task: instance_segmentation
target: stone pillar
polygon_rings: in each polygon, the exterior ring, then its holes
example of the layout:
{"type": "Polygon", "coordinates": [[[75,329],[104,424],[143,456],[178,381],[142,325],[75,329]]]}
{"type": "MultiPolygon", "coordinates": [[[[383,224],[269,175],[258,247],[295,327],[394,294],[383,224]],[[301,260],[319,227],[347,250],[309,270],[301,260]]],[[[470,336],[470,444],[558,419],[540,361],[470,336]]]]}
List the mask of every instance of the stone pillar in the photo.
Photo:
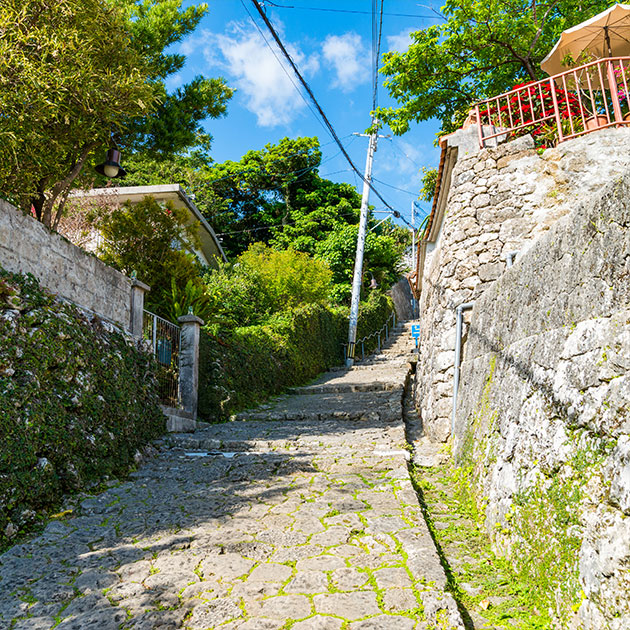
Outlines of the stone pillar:
{"type": "Polygon", "coordinates": [[[136,279],[135,277],[131,277],[131,303],[130,326],[130,331],[133,336],[139,339],[142,337],[144,302],[144,296],[146,292],[150,291],[150,287],[136,279]]]}
{"type": "Polygon", "coordinates": [[[205,321],[194,315],[190,314],[177,318],[181,327],[180,348],[180,355],[179,359],[180,367],[179,377],[180,381],[180,391],[181,403],[185,411],[191,413],[194,420],[196,420],[198,399],[198,379],[199,357],[200,329],[205,321]]]}

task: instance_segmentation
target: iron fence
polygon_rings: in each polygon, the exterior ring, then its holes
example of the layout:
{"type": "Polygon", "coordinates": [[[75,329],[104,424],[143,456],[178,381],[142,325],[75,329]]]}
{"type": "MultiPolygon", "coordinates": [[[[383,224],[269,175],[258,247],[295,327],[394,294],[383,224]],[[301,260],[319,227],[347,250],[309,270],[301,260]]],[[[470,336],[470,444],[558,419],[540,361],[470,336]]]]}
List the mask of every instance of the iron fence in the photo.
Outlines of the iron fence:
{"type": "Polygon", "coordinates": [[[165,319],[145,310],[143,316],[143,339],[150,343],[151,350],[156,358],[158,365],[158,377],[160,399],[163,404],[172,407],[177,407],[180,401],[179,388],[179,373],[180,327],[165,319]]]}
{"type": "Polygon", "coordinates": [[[504,137],[514,134],[531,132],[541,146],[549,146],[588,133],[597,129],[614,126],[630,126],[630,57],[613,57],[594,61],[543,80],[517,86],[509,92],[484,100],[474,106],[478,130],[480,146],[484,147],[487,140],[504,137]]]}

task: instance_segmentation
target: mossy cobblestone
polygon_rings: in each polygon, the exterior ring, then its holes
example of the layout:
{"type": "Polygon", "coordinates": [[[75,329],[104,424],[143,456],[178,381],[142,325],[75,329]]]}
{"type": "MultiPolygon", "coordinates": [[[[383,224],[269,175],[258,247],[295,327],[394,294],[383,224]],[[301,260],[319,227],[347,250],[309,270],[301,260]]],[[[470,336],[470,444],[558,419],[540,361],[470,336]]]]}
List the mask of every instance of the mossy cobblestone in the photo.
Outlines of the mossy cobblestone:
{"type": "MultiPolygon", "coordinates": [[[[361,419],[351,414],[311,420],[274,419],[274,408],[269,408],[268,418],[215,425],[190,435],[169,436],[160,443],[161,453],[132,475],[132,479],[84,502],[77,513],[50,523],[41,536],[16,546],[0,557],[0,626],[12,629],[85,628],[139,630],[179,628],[241,630],[427,630],[434,627],[464,628],[455,603],[445,589],[446,579],[408,475],[403,418],[365,414],[361,419]]],[[[375,391],[362,391],[363,400],[349,399],[348,407],[381,405],[379,382],[375,391]]],[[[399,406],[408,368],[404,367],[391,375],[398,384],[399,406]]],[[[374,362],[374,369],[362,367],[367,382],[388,362],[374,362]]],[[[401,349],[391,348],[392,360],[400,362],[406,351],[407,330],[401,349]]],[[[300,396],[317,409],[320,394],[300,396]]],[[[355,379],[339,371],[337,382],[355,379]]]]}

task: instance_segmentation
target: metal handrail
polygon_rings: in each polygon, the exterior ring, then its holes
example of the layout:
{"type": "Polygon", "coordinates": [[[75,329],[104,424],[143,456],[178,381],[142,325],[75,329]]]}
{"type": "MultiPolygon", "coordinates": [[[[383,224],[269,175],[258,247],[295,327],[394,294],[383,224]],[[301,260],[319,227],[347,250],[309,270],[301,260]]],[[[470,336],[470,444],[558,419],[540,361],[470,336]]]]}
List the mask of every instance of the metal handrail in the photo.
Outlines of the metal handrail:
{"type": "MultiPolygon", "coordinates": [[[[365,360],[365,342],[373,337],[377,337],[377,348],[379,353],[381,349],[381,336],[385,330],[385,340],[389,340],[389,327],[391,321],[391,329],[395,328],[396,324],[396,313],[393,309],[390,315],[384,324],[380,329],[369,334],[355,341],[355,347],[361,344],[361,352],[362,356],[361,360],[365,360]]],[[[344,357],[348,358],[348,352],[349,343],[343,343],[342,345],[344,349],[344,357]]]]}
{"type": "Polygon", "coordinates": [[[611,57],[594,61],[542,80],[518,86],[503,94],[474,104],[480,145],[482,149],[488,140],[505,137],[512,133],[535,127],[533,134],[537,135],[555,127],[555,135],[560,142],[603,128],[614,126],[630,126],[630,119],[622,114],[622,102],[628,105],[630,98],[630,57],[611,57]]]}

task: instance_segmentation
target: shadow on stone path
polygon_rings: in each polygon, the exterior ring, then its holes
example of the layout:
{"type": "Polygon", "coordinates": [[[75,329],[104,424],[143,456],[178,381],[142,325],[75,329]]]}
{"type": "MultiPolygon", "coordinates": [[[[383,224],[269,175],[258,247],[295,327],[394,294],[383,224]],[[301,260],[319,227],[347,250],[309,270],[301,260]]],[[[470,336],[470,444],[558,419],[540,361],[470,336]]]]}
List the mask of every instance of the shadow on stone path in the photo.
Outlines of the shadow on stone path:
{"type": "Polygon", "coordinates": [[[227,424],[213,426],[190,435],[171,435],[162,442],[161,453],[133,475],[133,479],[83,502],[77,517],[49,523],[43,534],[0,555],[0,628],[17,630],[152,629],[299,630],[401,630],[464,627],[453,598],[445,591],[446,579],[408,475],[406,445],[401,407],[408,372],[409,334],[406,330],[379,358],[351,370],[327,373],[318,382],[227,424]]]}

